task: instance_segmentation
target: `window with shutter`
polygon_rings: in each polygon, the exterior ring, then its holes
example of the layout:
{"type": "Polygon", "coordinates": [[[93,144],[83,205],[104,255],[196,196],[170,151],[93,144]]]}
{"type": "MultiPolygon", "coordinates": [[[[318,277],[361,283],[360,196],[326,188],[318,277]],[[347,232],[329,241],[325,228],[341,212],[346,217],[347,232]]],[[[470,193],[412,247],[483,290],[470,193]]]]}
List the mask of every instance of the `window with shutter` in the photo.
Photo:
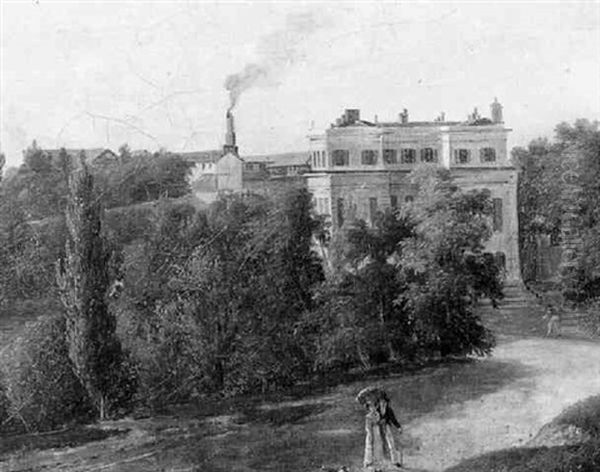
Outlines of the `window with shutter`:
{"type": "Polygon", "coordinates": [[[501,232],[503,227],[502,202],[502,198],[493,198],[493,230],[497,232],[501,232]]]}

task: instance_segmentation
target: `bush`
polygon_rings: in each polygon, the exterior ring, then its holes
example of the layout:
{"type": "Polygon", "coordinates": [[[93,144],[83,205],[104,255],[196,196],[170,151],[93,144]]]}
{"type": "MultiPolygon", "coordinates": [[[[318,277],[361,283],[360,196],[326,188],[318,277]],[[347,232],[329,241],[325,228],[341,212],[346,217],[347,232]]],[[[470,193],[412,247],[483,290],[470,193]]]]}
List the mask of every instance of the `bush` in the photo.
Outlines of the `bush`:
{"type": "Polygon", "coordinates": [[[591,435],[596,438],[600,438],[600,394],[586,399],[576,403],[567,408],[558,416],[552,421],[552,424],[559,425],[572,425],[591,435]]]}
{"type": "MultiPolygon", "coordinates": [[[[7,397],[4,385],[5,383],[4,379],[0,374],[0,425],[4,425],[5,421],[7,421],[9,417],[9,409],[10,405],[7,397]]],[[[0,426],[0,432],[2,429],[0,426]]]]}
{"type": "Polygon", "coordinates": [[[600,298],[595,298],[590,301],[583,307],[584,315],[583,322],[583,326],[586,331],[593,336],[600,336],[600,298]]]}
{"type": "Polygon", "coordinates": [[[24,333],[18,337],[2,352],[0,367],[5,399],[0,401],[0,416],[3,405],[6,410],[4,422],[10,419],[11,423],[19,422],[22,429],[36,431],[52,429],[62,424],[78,420],[90,419],[90,404],[82,387],[72,371],[65,340],[65,326],[62,317],[53,316],[38,321],[30,325],[24,333]]]}
{"type": "Polygon", "coordinates": [[[203,392],[209,392],[211,388],[207,373],[210,369],[210,360],[206,354],[207,348],[198,332],[198,328],[188,315],[171,306],[160,306],[148,317],[141,316],[132,305],[122,301],[117,311],[119,336],[122,340],[124,349],[130,352],[135,364],[130,364],[129,370],[135,374],[137,390],[136,401],[140,404],[153,408],[158,408],[162,405],[187,401],[203,392]]]}

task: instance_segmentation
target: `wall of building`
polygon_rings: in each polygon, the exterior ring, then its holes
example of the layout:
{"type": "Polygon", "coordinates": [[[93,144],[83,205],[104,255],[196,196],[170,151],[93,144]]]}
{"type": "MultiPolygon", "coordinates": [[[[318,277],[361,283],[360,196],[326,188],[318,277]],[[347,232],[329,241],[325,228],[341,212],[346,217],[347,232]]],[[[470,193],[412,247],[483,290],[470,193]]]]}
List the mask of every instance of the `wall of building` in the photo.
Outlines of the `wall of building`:
{"type": "Polygon", "coordinates": [[[466,126],[462,127],[455,127],[443,132],[443,138],[448,140],[449,146],[447,150],[448,154],[445,158],[450,163],[450,167],[504,167],[509,165],[506,144],[508,130],[500,126],[466,126]],[[496,157],[493,162],[481,162],[480,151],[485,148],[489,148],[494,149],[496,157]],[[456,162],[454,150],[465,149],[469,151],[470,157],[467,163],[456,162]]]}
{"type": "Polygon", "coordinates": [[[232,192],[241,191],[243,187],[243,161],[236,155],[232,153],[228,153],[218,160],[216,164],[217,186],[217,190],[220,192],[232,192]]]}
{"type": "Polygon", "coordinates": [[[309,149],[312,171],[306,175],[307,184],[315,199],[315,208],[318,213],[330,215],[334,230],[341,222],[354,217],[370,222],[375,211],[402,205],[414,198],[416,190],[407,180],[410,171],[421,164],[421,150],[428,149],[434,150],[436,164],[450,169],[458,185],[464,190],[488,189],[496,207],[495,230],[486,245],[486,250],[495,254],[505,265],[507,282],[520,282],[517,204],[517,173],[508,160],[506,145],[508,131],[501,123],[477,125],[470,125],[463,123],[430,122],[405,124],[373,126],[362,124],[350,126],[334,126],[322,134],[309,137],[309,149]],[[338,166],[333,164],[335,150],[344,150],[348,152],[348,165],[338,166]],[[377,161],[373,164],[366,164],[360,159],[364,150],[377,150],[377,161]],[[415,162],[410,164],[402,162],[402,149],[415,149],[415,162]],[[393,164],[384,161],[383,153],[384,149],[395,149],[397,162],[393,164]],[[494,149],[494,160],[482,162],[479,155],[484,148],[494,149]],[[467,149],[469,156],[468,162],[457,162],[454,150],[467,149]]]}
{"type": "Polygon", "coordinates": [[[502,218],[502,230],[494,231],[490,239],[486,244],[486,250],[493,253],[503,253],[506,265],[506,279],[510,282],[517,282],[521,280],[519,254],[517,200],[517,171],[513,168],[507,167],[503,169],[488,169],[476,168],[453,169],[452,174],[460,188],[465,191],[480,189],[486,189],[490,191],[492,199],[501,200],[502,218]]]}
{"type": "Polygon", "coordinates": [[[473,126],[430,123],[411,126],[359,126],[331,128],[323,135],[314,135],[309,138],[309,151],[311,167],[315,170],[348,170],[352,171],[386,169],[393,170],[410,170],[423,161],[424,156],[422,152],[426,150],[434,154],[433,161],[448,168],[455,167],[503,167],[509,164],[506,149],[506,141],[509,130],[500,125],[489,125],[473,126]],[[348,153],[348,161],[346,165],[335,165],[335,151],[344,151],[348,153]],[[374,164],[365,164],[361,157],[363,151],[373,151],[378,155],[374,164]],[[481,161],[481,151],[485,148],[492,149],[494,153],[494,161],[481,161]],[[467,162],[457,161],[455,151],[464,150],[470,155],[467,162]],[[404,150],[413,152],[415,160],[411,163],[404,162],[403,155],[404,150]],[[395,162],[391,162],[384,157],[387,150],[395,154],[395,162]]]}

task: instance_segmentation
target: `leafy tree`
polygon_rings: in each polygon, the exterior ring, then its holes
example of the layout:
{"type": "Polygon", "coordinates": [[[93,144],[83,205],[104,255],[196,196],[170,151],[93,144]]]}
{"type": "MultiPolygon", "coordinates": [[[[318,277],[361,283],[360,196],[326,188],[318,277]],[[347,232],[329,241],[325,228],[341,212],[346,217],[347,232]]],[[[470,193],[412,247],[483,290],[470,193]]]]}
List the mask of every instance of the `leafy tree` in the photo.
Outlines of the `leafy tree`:
{"type": "Polygon", "coordinates": [[[600,295],[600,275],[596,268],[600,261],[599,212],[597,203],[600,196],[599,178],[600,172],[600,133],[598,123],[585,120],[576,120],[574,124],[562,123],[556,127],[554,143],[544,139],[533,140],[527,149],[517,148],[512,150],[513,159],[520,170],[518,195],[520,232],[520,247],[524,280],[534,280],[536,275],[532,269],[536,267],[537,239],[539,235],[548,235],[556,245],[571,244],[573,234],[578,240],[575,259],[568,264],[575,269],[567,276],[563,273],[562,282],[567,298],[587,298],[600,295]],[[567,223],[567,215],[571,216],[567,223]]]}
{"type": "Polygon", "coordinates": [[[190,189],[187,179],[192,164],[175,154],[168,153],[163,151],[152,154],[146,152],[133,155],[126,146],[121,146],[120,151],[119,161],[95,172],[100,179],[99,185],[107,207],[123,206],[137,203],[157,200],[162,197],[177,198],[189,193],[190,189]]]}
{"type": "Polygon", "coordinates": [[[566,298],[579,301],[600,295],[600,272],[597,267],[600,260],[600,210],[597,205],[600,200],[600,136],[599,123],[586,120],[576,120],[574,124],[560,123],[556,129],[556,138],[561,151],[561,156],[565,164],[569,162],[575,167],[570,174],[563,164],[563,190],[561,200],[564,210],[563,214],[561,242],[563,247],[563,261],[573,257],[574,270],[572,274],[563,269],[561,273],[562,290],[566,298]],[[576,249],[573,254],[567,253],[576,249]]]}
{"type": "Polygon", "coordinates": [[[29,217],[37,219],[59,214],[64,210],[68,191],[65,170],[66,163],[65,159],[66,153],[63,149],[60,154],[61,158],[59,161],[53,161],[52,156],[37,146],[35,140],[25,152],[23,164],[19,168],[16,175],[12,178],[11,186],[25,206],[29,217]]]}
{"type": "Polygon", "coordinates": [[[399,267],[408,289],[398,297],[397,302],[404,304],[411,313],[411,325],[419,344],[427,349],[437,350],[443,355],[476,353],[480,355],[489,353],[493,345],[492,335],[481,323],[473,310],[474,300],[479,296],[487,296],[494,299],[500,296],[501,288],[498,267],[489,273],[490,257],[483,252],[483,245],[491,233],[489,220],[492,209],[489,194],[484,191],[461,192],[453,182],[448,171],[442,169],[424,168],[413,173],[412,180],[419,190],[416,200],[409,210],[409,215],[415,221],[414,237],[403,241],[399,267]]]}
{"type": "Polygon", "coordinates": [[[538,139],[531,142],[527,148],[513,148],[512,153],[512,159],[519,171],[518,194],[519,241],[521,261],[521,271],[523,278],[526,282],[536,280],[536,273],[539,236],[549,236],[552,242],[557,243],[560,235],[560,224],[562,212],[561,200],[557,198],[561,191],[561,161],[560,150],[546,139],[538,139]]]}
{"type": "Polygon", "coordinates": [[[368,367],[373,363],[407,354],[409,333],[406,313],[403,306],[394,301],[405,288],[396,267],[396,261],[400,254],[400,242],[412,235],[411,223],[406,218],[388,211],[379,215],[371,228],[363,220],[355,220],[349,223],[345,231],[341,231],[337,247],[341,261],[335,274],[324,283],[319,293],[322,304],[315,321],[323,326],[317,343],[318,363],[324,367],[359,363],[364,367],[368,367]]]}
{"type": "Polygon", "coordinates": [[[66,331],[69,358],[73,364],[75,374],[87,392],[100,418],[105,419],[116,392],[116,378],[121,369],[123,358],[120,344],[115,333],[115,318],[108,310],[105,298],[109,283],[108,264],[109,256],[102,233],[102,210],[94,191],[93,179],[82,157],[79,170],[74,173],[70,182],[70,199],[66,214],[68,233],[66,248],[66,256],[57,267],[57,277],[61,298],[65,309],[66,331]]]}

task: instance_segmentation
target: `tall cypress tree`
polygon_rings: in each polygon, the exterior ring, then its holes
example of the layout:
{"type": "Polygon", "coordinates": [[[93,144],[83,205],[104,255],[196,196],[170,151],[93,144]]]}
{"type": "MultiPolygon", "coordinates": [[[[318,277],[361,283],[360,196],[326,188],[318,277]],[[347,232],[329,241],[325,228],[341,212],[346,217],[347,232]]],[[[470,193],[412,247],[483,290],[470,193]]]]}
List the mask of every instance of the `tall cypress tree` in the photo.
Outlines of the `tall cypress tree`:
{"type": "Polygon", "coordinates": [[[72,174],[69,182],[70,196],[66,211],[66,221],[68,230],[65,259],[60,262],[57,268],[57,278],[62,302],[65,308],[66,332],[69,354],[76,375],[83,385],[96,409],[100,419],[106,419],[109,398],[113,387],[111,383],[119,369],[121,360],[121,347],[115,333],[116,325],[115,317],[109,312],[105,299],[109,283],[108,263],[109,255],[102,233],[102,209],[99,201],[95,198],[93,178],[82,157],[80,167],[72,174]]]}

